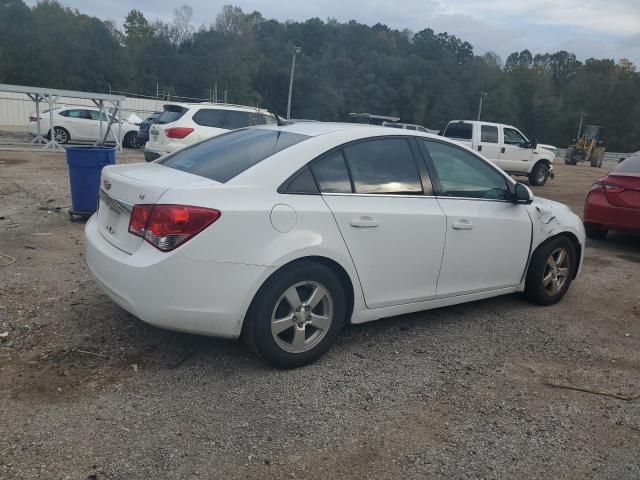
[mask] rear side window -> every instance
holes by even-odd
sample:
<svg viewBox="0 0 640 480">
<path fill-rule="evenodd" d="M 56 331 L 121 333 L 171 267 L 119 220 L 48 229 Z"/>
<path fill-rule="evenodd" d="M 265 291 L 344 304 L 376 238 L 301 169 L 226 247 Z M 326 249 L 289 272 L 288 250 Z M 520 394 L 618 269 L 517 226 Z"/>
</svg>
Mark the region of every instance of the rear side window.
<svg viewBox="0 0 640 480">
<path fill-rule="evenodd" d="M 267 158 L 310 137 L 308 136 L 275 130 L 259 129 L 244 129 L 224 134 L 186 148 L 157 162 L 166 166 L 224 183 Z"/>
<path fill-rule="evenodd" d="M 472 137 L 472 124 L 463 122 L 449 123 L 444 133 L 444 136 L 450 138 L 466 140 L 470 140 Z"/>
<path fill-rule="evenodd" d="M 612 173 L 627 173 L 640 174 L 640 155 L 633 155 L 628 157 L 620 163 L 613 169 Z"/>
<path fill-rule="evenodd" d="M 498 126 L 481 125 L 481 143 L 498 143 Z"/>
<path fill-rule="evenodd" d="M 374 194 L 421 194 L 423 191 L 419 173 L 408 140 L 399 138 L 377 139 L 350 145 L 344 148 L 344 155 L 354 183 L 355 193 Z"/>
<path fill-rule="evenodd" d="M 256 125 L 263 125 L 266 123 L 264 115 L 255 112 L 251 112 L 228 110 L 226 113 L 226 117 L 225 128 L 233 130 L 234 129 L 243 128 Z"/>
<path fill-rule="evenodd" d="M 194 114 L 192 118 L 195 123 L 199 125 L 204 126 L 216 128 L 225 128 L 224 124 L 225 122 L 225 115 L 226 111 L 218 109 L 201 109 Z"/>
<path fill-rule="evenodd" d="M 186 112 L 187 108 L 176 105 L 164 105 L 164 111 L 160 114 L 155 122 L 157 124 L 165 124 L 174 122 L 180 119 Z"/>
<path fill-rule="evenodd" d="M 341 151 L 336 151 L 321 159 L 312 166 L 312 171 L 314 176 L 318 183 L 321 192 L 326 193 L 352 193 L 352 187 L 348 171 L 345 164 L 344 157 Z"/>
</svg>

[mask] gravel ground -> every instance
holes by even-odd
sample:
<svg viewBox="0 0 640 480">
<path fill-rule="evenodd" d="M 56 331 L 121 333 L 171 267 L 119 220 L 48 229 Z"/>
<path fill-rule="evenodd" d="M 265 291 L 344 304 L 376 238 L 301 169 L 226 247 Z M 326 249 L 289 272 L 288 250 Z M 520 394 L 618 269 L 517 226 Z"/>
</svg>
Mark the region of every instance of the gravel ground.
<svg viewBox="0 0 640 480">
<path fill-rule="evenodd" d="M 162 331 L 141 323 L 111 302 L 93 283 L 84 264 L 82 223 L 71 223 L 64 209 L 70 205 L 66 165 L 62 154 L 0 151 L 0 252 L 17 260 L 0 257 L 0 335 L 0 383 L 0 479 L 17 479 L 374 478 L 554 478 L 640 479 L 640 401 L 613 397 L 640 395 L 640 236 L 613 234 L 607 241 L 588 243 L 583 273 L 560 304 L 545 308 L 531 305 L 515 295 L 388 319 L 346 329 L 335 348 L 316 364 L 293 371 L 274 371 L 251 356 L 240 343 Z M 569 204 L 579 214 L 590 183 L 605 170 L 557 165 L 557 178 L 535 192 Z M 118 161 L 141 161 L 141 152 L 127 152 Z M 581 388 L 590 392 L 557 388 L 557 384 Z"/>
</svg>

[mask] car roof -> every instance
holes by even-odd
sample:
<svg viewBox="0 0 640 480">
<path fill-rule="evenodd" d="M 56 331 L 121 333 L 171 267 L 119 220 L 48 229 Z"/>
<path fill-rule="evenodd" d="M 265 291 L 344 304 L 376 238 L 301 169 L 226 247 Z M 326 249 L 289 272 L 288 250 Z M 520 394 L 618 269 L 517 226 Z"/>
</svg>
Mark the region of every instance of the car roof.
<svg viewBox="0 0 640 480">
<path fill-rule="evenodd" d="M 175 105 L 183 107 L 189 109 L 206 108 L 210 108 L 214 107 L 217 109 L 226 110 L 241 111 L 256 112 L 264 114 L 271 114 L 267 110 L 252 106 L 222 103 L 203 102 L 195 103 L 171 102 L 162 105 Z"/>
<path fill-rule="evenodd" d="M 256 127 L 260 128 L 284 131 L 314 137 L 327 134 L 350 131 L 362 133 L 362 137 L 379 135 L 382 136 L 395 136 L 400 135 L 405 136 L 409 135 L 424 136 L 441 139 L 443 138 L 429 133 L 413 130 L 404 130 L 395 129 L 383 126 L 357 123 L 325 122 L 302 122 L 300 123 L 291 123 L 281 126 L 271 125 Z"/>
<path fill-rule="evenodd" d="M 447 124 L 460 123 L 479 124 L 483 125 L 494 126 L 498 127 L 499 126 L 507 127 L 516 129 L 518 128 L 514 126 L 509 124 L 499 123 L 489 122 L 474 120 L 452 120 Z"/>
</svg>

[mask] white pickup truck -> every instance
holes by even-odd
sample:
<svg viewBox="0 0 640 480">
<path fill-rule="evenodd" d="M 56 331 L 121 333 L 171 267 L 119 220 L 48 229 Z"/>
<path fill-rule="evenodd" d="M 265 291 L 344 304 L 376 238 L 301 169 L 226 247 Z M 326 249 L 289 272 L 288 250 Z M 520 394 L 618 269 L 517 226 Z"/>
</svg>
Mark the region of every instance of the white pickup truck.
<svg viewBox="0 0 640 480">
<path fill-rule="evenodd" d="M 541 186 L 545 184 L 548 178 L 554 178 L 553 163 L 556 153 L 528 140 L 515 126 L 477 121 L 455 120 L 449 122 L 442 135 L 457 141 L 473 149 L 508 173 L 515 176 L 527 176 L 530 185 Z"/>
</svg>

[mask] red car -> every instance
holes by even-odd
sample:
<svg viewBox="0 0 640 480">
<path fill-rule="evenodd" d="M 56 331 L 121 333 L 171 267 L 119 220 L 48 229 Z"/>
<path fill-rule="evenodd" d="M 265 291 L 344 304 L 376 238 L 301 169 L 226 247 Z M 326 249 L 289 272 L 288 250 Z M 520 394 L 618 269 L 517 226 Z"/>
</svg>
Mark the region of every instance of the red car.
<svg viewBox="0 0 640 480">
<path fill-rule="evenodd" d="M 596 181 L 593 185 L 585 201 L 584 214 L 584 223 L 586 234 L 589 238 L 603 239 L 609 230 L 640 231 L 640 152 L 637 152 L 619 163 L 608 175 Z"/>
</svg>

